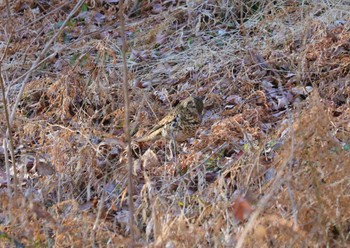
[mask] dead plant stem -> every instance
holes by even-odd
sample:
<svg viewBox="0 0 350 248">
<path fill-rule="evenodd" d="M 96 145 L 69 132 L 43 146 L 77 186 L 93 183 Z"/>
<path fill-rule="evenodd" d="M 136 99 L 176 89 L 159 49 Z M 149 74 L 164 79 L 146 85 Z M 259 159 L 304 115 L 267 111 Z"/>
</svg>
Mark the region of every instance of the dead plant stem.
<svg viewBox="0 0 350 248">
<path fill-rule="evenodd" d="M 17 193 L 18 179 L 17 172 L 17 168 L 15 160 L 14 150 L 14 146 L 12 134 L 12 130 L 10 120 L 9 113 L 6 96 L 5 87 L 1 67 L 2 69 L 2 62 L 5 57 L 6 56 L 9 45 L 11 38 L 9 38 L 5 51 L 0 61 L 0 84 L 2 96 L 3 105 L 5 114 L 7 129 L 7 137 L 9 141 L 11 158 L 12 160 L 13 171 L 14 183 L 14 188 L 15 196 Z M 7 146 L 3 148 L 7 150 Z M 7 176 L 9 177 L 9 173 Z"/>
<path fill-rule="evenodd" d="M 36 23 L 37 23 L 43 19 L 46 18 L 62 8 L 67 5 L 70 4 L 70 1 L 66 1 L 68 2 L 62 2 L 64 3 L 60 5 L 54 9 L 43 15 L 37 18 L 36 19 L 25 26 L 21 28 L 18 30 L 16 31 L 19 32 L 20 32 L 26 29 Z"/>
<path fill-rule="evenodd" d="M 9 21 L 11 18 L 11 14 L 9 0 L 5 0 L 6 4 L 8 18 Z"/>
<path fill-rule="evenodd" d="M 5 115 L 7 128 L 7 134 L 9 142 L 10 151 L 12 162 L 13 169 L 14 187 L 14 191 L 16 195 L 16 193 L 18 188 L 17 187 L 18 183 L 17 168 L 15 160 L 14 150 L 14 146 L 12 134 L 12 130 L 9 118 L 9 113 L 7 105 L 7 101 L 5 91 L 3 79 L 1 71 L 1 61 L 0 63 L 0 82 L 1 90 L 3 98 L 2 100 L 3 102 Z M 6 149 L 6 147 L 3 148 Z"/>
<path fill-rule="evenodd" d="M 39 63 L 40 65 L 42 58 L 46 55 L 50 48 L 51 48 L 52 44 L 62 32 L 65 28 L 68 22 L 79 9 L 82 4 L 83 4 L 85 0 L 79 0 L 79 2 L 78 2 L 62 24 L 60 28 L 51 39 L 47 42 L 45 46 L 41 51 L 37 58 L 33 63 L 29 71 L 34 71 L 34 67 L 35 69 Z M 26 84 L 29 80 L 32 73 L 28 73 L 24 79 L 22 83 L 22 85 L 17 95 L 10 117 L 10 124 L 12 124 L 16 111 L 17 108 L 21 98 Z"/>
<path fill-rule="evenodd" d="M 214 150 L 209 156 L 196 166 L 188 170 L 186 173 L 175 179 L 171 182 L 169 183 L 159 190 L 159 194 L 160 193 L 164 190 L 170 187 L 175 183 L 180 180 L 184 178 L 192 172 L 202 166 L 214 155 L 225 147 L 227 146 L 227 142 L 224 142 L 224 143 Z"/>
<path fill-rule="evenodd" d="M 120 26 L 122 41 L 122 47 L 123 69 L 123 87 L 125 107 L 125 123 L 124 127 L 126 136 L 127 144 L 127 149 L 128 171 L 128 194 L 129 220 L 131 243 L 131 247 L 133 247 L 135 243 L 136 239 L 135 234 L 134 213 L 133 192 L 133 182 L 132 178 L 133 174 L 133 167 L 131 145 L 130 122 L 130 107 L 129 96 L 128 75 L 128 71 L 126 57 L 126 51 L 127 47 L 125 32 L 124 1 L 122 0 L 119 3 L 119 8 Z"/>
<path fill-rule="evenodd" d="M 293 216 L 293 223 L 295 228 L 299 227 L 298 226 L 298 213 L 297 209 L 293 195 L 292 190 L 290 183 L 292 176 L 292 169 L 293 163 L 289 163 L 289 169 L 287 183 L 286 183 L 288 190 L 288 192 L 290 199 L 293 211 L 292 210 Z M 291 146 L 294 151 L 295 136 L 294 135 L 293 123 L 292 114 L 291 115 L 289 108 L 288 111 L 288 117 L 289 115 L 288 122 L 291 134 Z"/>
<path fill-rule="evenodd" d="M 294 157 L 294 132 L 292 124 L 290 127 L 292 139 L 291 140 L 291 147 L 290 154 L 287 160 L 284 161 L 279 170 L 277 173 L 274 183 L 271 187 L 271 189 L 267 194 L 262 197 L 258 204 L 256 209 L 250 217 L 237 242 L 236 248 L 242 248 L 248 234 L 254 226 L 255 225 L 260 214 L 261 213 L 262 213 L 270 199 L 275 195 L 275 191 L 279 188 L 284 181 L 282 178 L 284 174 L 285 169 L 292 161 Z"/>
</svg>

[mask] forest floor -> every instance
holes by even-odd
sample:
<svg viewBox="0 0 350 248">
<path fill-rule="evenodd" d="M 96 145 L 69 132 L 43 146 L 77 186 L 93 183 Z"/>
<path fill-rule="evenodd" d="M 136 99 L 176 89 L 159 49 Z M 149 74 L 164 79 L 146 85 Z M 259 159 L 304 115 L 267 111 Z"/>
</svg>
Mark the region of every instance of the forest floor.
<svg viewBox="0 0 350 248">
<path fill-rule="evenodd" d="M 143 137 L 165 114 L 190 95 L 204 97 L 204 116 L 195 136 L 179 144 L 171 157 L 169 141 L 162 139 L 133 146 L 133 191 L 136 247 L 350 247 L 350 6 L 348 1 L 291 0 L 287 1 L 228 0 L 188 1 L 179 0 L 155 1 L 127 1 L 125 11 L 129 92 L 132 140 Z M 127 144 L 124 130 L 125 108 L 123 93 L 123 76 L 122 43 L 117 0 L 81 1 L 34 1 L 0 1 L 0 39 L 1 73 L 6 100 L 1 100 L 0 199 L 0 247 L 128 247 L 131 243 L 129 224 Z M 6 111 L 9 115 L 11 132 L 7 133 Z"/>
</svg>

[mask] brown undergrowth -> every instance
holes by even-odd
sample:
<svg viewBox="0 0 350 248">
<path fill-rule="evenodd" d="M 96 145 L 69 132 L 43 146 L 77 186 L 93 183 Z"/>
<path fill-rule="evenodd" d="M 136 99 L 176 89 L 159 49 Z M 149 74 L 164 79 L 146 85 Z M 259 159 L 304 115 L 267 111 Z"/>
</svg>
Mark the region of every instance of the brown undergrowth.
<svg viewBox="0 0 350 248">
<path fill-rule="evenodd" d="M 133 139 L 141 137 L 182 100 L 191 95 L 204 96 L 205 110 L 202 123 L 195 136 L 174 148 L 164 139 L 133 146 L 135 220 L 137 224 L 137 245 L 141 247 L 235 247 L 253 214 L 261 207 L 263 197 L 273 192 L 244 241 L 245 247 L 312 247 L 316 246 L 347 247 L 350 241 L 349 177 L 350 173 L 349 104 L 349 39 L 348 6 L 342 2 L 325 4 L 313 1 L 222 1 L 132 1 L 128 3 L 127 28 L 131 123 Z M 52 56 L 32 72 L 32 79 L 25 87 L 13 124 L 16 159 L 21 190 L 15 198 L 10 192 L 5 167 L 5 149 L 0 150 L 0 247 L 33 247 L 125 247 L 130 243 L 128 222 L 126 149 L 124 129 L 124 108 L 119 30 L 116 26 L 118 6 L 111 1 L 88 1 L 77 16 L 68 23 L 63 33 L 51 48 Z M 11 20 L 6 19 L 6 6 L 1 6 L 1 24 L 7 28 L 0 31 L 1 40 L 7 41 L 12 34 L 7 56 L 2 65 L 3 76 L 7 84 L 9 102 L 13 105 L 22 78 L 39 52 L 55 32 L 76 1 L 65 3 L 59 1 L 33 2 L 11 1 Z M 5 139 L 6 123 L 1 121 L 1 141 Z"/>
</svg>

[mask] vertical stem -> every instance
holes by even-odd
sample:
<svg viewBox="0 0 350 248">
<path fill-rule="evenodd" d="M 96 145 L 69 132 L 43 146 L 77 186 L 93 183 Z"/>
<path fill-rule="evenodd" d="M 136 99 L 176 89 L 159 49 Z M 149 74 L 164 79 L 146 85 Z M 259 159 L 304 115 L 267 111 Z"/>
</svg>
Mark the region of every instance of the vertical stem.
<svg viewBox="0 0 350 248">
<path fill-rule="evenodd" d="M 6 4 L 8 19 L 9 21 L 11 17 L 11 14 L 9 2 L 8 0 L 5 0 Z"/>
<path fill-rule="evenodd" d="M 125 29 L 124 6 L 124 1 L 120 0 L 119 5 L 120 28 L 121 32 L 122 42 L 122 47 L 123 69 L 123 87 L 125 107 L 125 125 L 124 127 L 126 136 L 127 146 L 128 171 L 128 192 L 129 214 L 129 221 L 131 241 L 131 248 L 135 241 L 135 232 L 134 215 L 133 190 L 133 184 L 132 179 L 133 173 L 133 167 L 131 149 L 130 119 L 130 104 L 129 100 L 128 71 L 126 57 L 126 44 Z"/>
<path fill-rule="evenodd" d="M 1 58 L 0 65 L 0 84 L 2 96 L 2 100 L 3 102 L 5 115 L 7 128 L 7 136 L 9 140 L 10 150 L 14 175 L 14 187 L 15 195 L 17 192 L 18 180 L 17 173 L 17 169 L 15 161 L 14 151 L 14 147 L 12 135 L 11 128 L 9 113 L 7 103 L 6 95 L 3 78 L 2 75 L 1 66 L 2 60 Z M 6 149 L 6 147 L 3 148 Z"/>
</svg>

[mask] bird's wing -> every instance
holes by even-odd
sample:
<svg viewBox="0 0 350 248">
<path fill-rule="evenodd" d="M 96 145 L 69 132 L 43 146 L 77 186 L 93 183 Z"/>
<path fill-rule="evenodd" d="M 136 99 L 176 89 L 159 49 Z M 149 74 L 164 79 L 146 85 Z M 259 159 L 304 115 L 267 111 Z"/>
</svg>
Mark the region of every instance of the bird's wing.
<svg viewBox="0 0 350 248">
<path fill-rule="evenodd" d="M 154 126 L 148 134 L 143 137 L 142 137 L 136 141 L 140 142 L 145 142 L 154 140 L 158 138 L 162 135 L 163 127 L 168 124 L 172 122 L 176 117 L 176 113 L 177 111 L 178 110 L 174 109 L 173 110 L 157 123 L 158 124 Z"/>
<path fill-rule="evenodd" d="M 162 134 L 162 130 L 160 127 L 159 129 L 149 133 L 149 134 L 145 136 L 135 140 L 138 142 L 146 142 L 155 140 L 159 138 Z"/>
<path fill-rule="evenodd" d="M 150 132 L 153 132 L 159 129 L 160 129 L 167 124 L 172 122 L 176 117 L 177 114 L 175 113 L 177 112 L 175 108 L 174 110 L 173 110 L 157 123 L 157 125 L 156 125 L 152 128 Z"/>
</svg>

